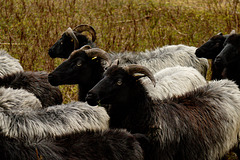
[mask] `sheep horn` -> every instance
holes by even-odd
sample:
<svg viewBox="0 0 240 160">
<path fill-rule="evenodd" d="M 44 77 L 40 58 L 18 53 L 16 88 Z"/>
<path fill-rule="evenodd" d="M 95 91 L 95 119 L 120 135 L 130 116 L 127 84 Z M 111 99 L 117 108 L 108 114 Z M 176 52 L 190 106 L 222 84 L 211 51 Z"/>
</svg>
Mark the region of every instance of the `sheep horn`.
<svg viewBox="0 0 240 160">
<path fill-rule="evenodd" d="M 92 41 L 93 43 L 96 39 L 96 32 L 92 26 L 88 25 L 80 25 L 76 27 L 72 30 L 80 33 L 81 33 L 85 31 L 88 31 L 92 36 Z"/>
<path fill-rule="evenodd" d="M 105 60 L 107 62 L 107 66 L 108 66 L 112 63 L 111 62 L 110 58 L 107 52 L 99 48 L 90 48 L 92 49 L 85 50 L 85 52 L 88 56 L 88 57 L 92 58 L 96 57 L 100 57 L 100 58 Z"/>
<path fill-rule="evenodd" d="M 230 33 L 230 35 L 235 34 L 236 34 L 236 31 L 234 30 L 233 29 Z"/>
<path fill-rule="evenodd" d="M 90 45 L 89 45 L 85 45 L 83 46 L 79 49 L 84 51 L 92 48 L 91 47 Z"/>
<path fill-rule="evenodd" d="M 72 29 L 70 27 L 64 32 L 68 35 L 71 36 L 71 37 L 74 41 L 74 50 L 78 49 L 79 47 L 79 42 Z"/>
<path fill-rule="evenodd" d="M 152 82 L 154 86 L 156 85 L 156 81 L 151 71 L 147 68 L 146 67 L 135 64 L 130 64 L 132 65 L 129 65 L 125 67 L 124 66 L 124 70 L 125 70 L 131 75 L 133 75 L 135 73 L 139 73 L 143 74 L 149 78 Z"/>
</svg>

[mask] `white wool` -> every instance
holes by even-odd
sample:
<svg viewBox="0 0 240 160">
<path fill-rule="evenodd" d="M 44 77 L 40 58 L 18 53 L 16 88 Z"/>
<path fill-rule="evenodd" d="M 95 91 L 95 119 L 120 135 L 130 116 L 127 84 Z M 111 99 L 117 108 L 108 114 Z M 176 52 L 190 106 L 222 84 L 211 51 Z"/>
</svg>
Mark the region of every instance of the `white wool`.
<svg viewBox="0 0 240 160">
<path fill-rule="evenodd" d="M 0 50 L 0 78 L 3 78 L 4 76 L 14 74 L 18 72 L 23 72 L 23 69 L 21 65 L 18 60 L 9 55 L 5 50 Z"/>
<path fill-rule="evenodd" d="M 119 62 L 121 66 L 126 66 L 130 64 L 138 64 L 147 67 L 151 72 L 155 73 L 161 70 L 162 69 L 169 67 L 173 67 L 178 65 L 181 66 L 185 66 L 192 67 L 199 71 L 204 77 L 206 77 L 207 71 L 209 66 L 208 61 L 206 58 L 200 58 L 196 57 L 195 52 L 197 48 L 192 46 L 188 46 L 181 44 L 177 45 L 168 45 L 161 47 L 159 47 L 153 50 L 146 50 L 143 52 L 136 53 L 128 52 L 118 53 L 114 54 L 110 54 L 112 60 L 119 59 Z"/>
<path fill-rule="evenodd" d="M 92 131 L 105 130 L 109 128 L 109 117 L 106 111 L 103 107 L 92 107 L 85 103 L 81 102 L 72 102 L 72 103 L 53 106 L 38 110 L 28 109 L 23 108 L 16 110 L 8 110 L 1 106 L 0 119 L 0 126 L 2 133 L 7 136 L 12 137 L 29 139 L 40 138 L 38 139 L 44 138 L 53 137 L 75 132 L 82 131 Z"/>
<path fill-rule="evenodd" d="M 1 87 L 0 90 L 0 107 L 1 105 L 0 111 L 2 108 L 7 109 L 19 109 L 23 108 L 34 109 L 41 109 L 42 107 L 41 103 L 37 97 L 33 94 L 23 89 L 17 89 Z"/>
<path fill-rule="evenodd" d="M 182 95 L 199 87 L 207 84 L 207 82 L 205 78 L 195 69 L 191 67 L 186 67 L 177 66 L 173 67 L 169 67 L 159 71 L 159 72 L 155 73 L 154 76 L 156 80 L 156 86 L 154 87 L 151 81 L 147 78 L 144 79 L 143 82 L 150 97 L 154 99 L 163 99 L 174 96 L 178 96 Z"/>
</svg>

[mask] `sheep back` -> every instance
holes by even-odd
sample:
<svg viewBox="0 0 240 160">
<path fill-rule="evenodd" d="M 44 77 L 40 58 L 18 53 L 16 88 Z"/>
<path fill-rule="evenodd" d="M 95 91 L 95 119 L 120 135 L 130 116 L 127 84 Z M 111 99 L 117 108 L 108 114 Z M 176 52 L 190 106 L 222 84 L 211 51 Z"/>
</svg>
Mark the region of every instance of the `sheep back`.
<svg viewBox="0 0 240 160">
<path fill-rule="evenodd" d="M 195 69 L 191 67 L 188 67 L 177 66 L 173 67 L 170 67 L 163 69 L 156 73 L 154 75 L 156 82 L 156 86 L 154 86 L 150 80 L 151 79 L 145 78 L 142 81 L 143 85 L 145 86 L 149 96 L 153 99 L 163 99 L 168 98 L 174 96 L 180 96 L 186 93 L 199 87 L 207 84 L 207 82 L 205 78 Z"/>
<path fill-rule="evenodd" d="M 203 58 L 197 58 L 195 54 L 195 52 L 197 48 L 196 47 L 179 44 L 180 45 L 168 45 L 161 47 L 159 47 L 153 50 L 147 50 L 143 52 L 138 53 L 127 52 L 115 54 L 111 54 L 111 59 L 119 59 L 120 61 L 120 65 L 122 66 L 126 66 L 130 64 L 138 64 L 149 68 L 154 74 L 162 69 L 169 67 L 173 67 L 177 65 L 182 66 L 187 66 L 192 67 L 199 71 L 205 78 L 206 76 L 209 65 L 207 59 Z"/>
<path fill-rule="evenodd" d="M 11 109 L 16 109 L 18 110 L 26 108 L 31 109 L 41 109 L 42 107 L 41 103 L 37 97 L 33 94 L 23 89 L 16 89 L 10 88 L 0 87 L 0 110 Z"/>
<path fill-rule="evenodd" d="M 89 131 L 106 130 L 109 126 L 109 117 L 107 113 L 104 108 L 100 107 L 91 107 L 85 103 L 79 102 L 72 102 L 72 103 L 48 107 L 40 110 L 31 110 L 27 109 L 23 110 L 3 110 L 0 114 L 0 128 L 4 134 L 10 137 L 19 137 L 27 139 L 39 138 L 50 137 L 54 137 L 58 135 L 61 135 L 78 131 L 84 131 L 91 130 Z"/>
</svg>

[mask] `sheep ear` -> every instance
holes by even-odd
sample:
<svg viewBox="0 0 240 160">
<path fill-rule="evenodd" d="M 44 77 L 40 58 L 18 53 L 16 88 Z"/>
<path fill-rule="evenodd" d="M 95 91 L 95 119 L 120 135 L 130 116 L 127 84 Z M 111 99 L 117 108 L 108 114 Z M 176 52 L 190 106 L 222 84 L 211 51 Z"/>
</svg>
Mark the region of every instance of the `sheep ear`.
<svg viewBox="0 0 240 160">
<path fill-rule="evenodd" d="M 111 65 L 112 66 L 114 65 L 118 66 L 119 64 L 119 59 L 117 59 L 113 61 Z"/>
<path fill-rule="evenodd" d="M 223 35 L 220 31 L 217 35 Z"/>
</svg>

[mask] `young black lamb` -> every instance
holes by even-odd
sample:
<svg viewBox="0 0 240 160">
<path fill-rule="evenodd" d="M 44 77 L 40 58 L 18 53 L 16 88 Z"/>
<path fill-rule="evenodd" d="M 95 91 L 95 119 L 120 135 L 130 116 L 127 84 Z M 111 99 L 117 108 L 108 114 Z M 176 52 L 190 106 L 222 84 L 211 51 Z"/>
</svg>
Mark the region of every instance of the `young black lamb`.
<svg viewBox="0 0 240 160">
<path fill-rule="evenodd" d="M 174 96 L 162 100 L 158 98 L 149 96 L 146 87 L 139 78 L 146 75 L 155 85 L 155 79 L 152 73 L 145 67 L 137 65 L 131 65 L 124 67 L 119 67 L 115 65 L 107 69 L 103 79 L 90 90 L 86 99 L 90 105 L 107 104 L 112 105 L 109 111 L 110 121 L 110 128 L 125 128 L 132 133 L 141 133 L 146 135 L 150 140 L 151 147 L 149 153 L 148 158 L 152 160 L 168 160 L 173 159 L 196 160 L 213 160 L 222 158 L 230 149 L 237 145 L 240 126 L 240 92 L 236 84 L 229 80 L 213 81 L 206 85 L 191 91 L 181 96 Z"/>
<path fill-rule="evenodd" d="M 96 46 L 94 42 L 96 39 L 96 33 L 93 27 L 89 25 L 80 25 L 72 29 L 70 27 L 64 32 L 59 40 L 50 48 L 48 53 L 51 58 L 57 58 L 55 57 L 64 58 L 68 58 L 72 51 L 80 48 L 85 45 L 91 45 L 89 46 L 94 47 Z M 81 33 L 85 31 L 88 31 L 92 36 L 92 40 L 91 40 L 86 36 Z"/>
<path fill-rule="evenodd" d="M 240 34 L 231 34 L 226 40 L 224 44 L 224 48 L 223 49 L 217 56 L 214 63 L 217 68 L 224 68 L 223 72 L 222 73 L 222 77 L 225 78 L 235 81 L 238 85 L 239 87 L 240 85 L 240 73 L 239 75 L 240 67 L 240 45 Z"/>
<path fill-rule="evenodd" d="M 147 146 L 148 144 L 148 139 L 144 136 L 139 134 L 133 135 L 125 130 L 116 129 L 114 130 L 109 130 L 93 132 L 79 132 L 58 137 L 55 139 L 47 139 L 26 141 L 18 138 L 11 138 L 4 135 L 0 133 L 0 148 L 1 146 L 0 155 L 1 159 L 12 160 L 19 160 L 26 159 L 33 160 L 37 159 L 56 160 L 97 160 L 101 159 L 108 160 L 144 160 L 144 151 L 140 145 Z M 137 141 L 139 140 L 144 143 L 141 144 Z"/>
<path fill-rule="evenodd" d="M 224 46 L 223 47 L 224 42 L 228 36 L 229 37 L 232 34 L 235 34 L 235 30 L 233 30 L 229 33 L 231 34 L 224 35 L 221 32 L 211 38 L 205 43 L 197 49 L 195 53 L 197 57 L 201 58 L 205 58 L 210 59 L 212 60 L 211 71 L 212 69 L 212 74 L 211 79 L 218 79 L 216 80 L 222 79 L 222 75 L 221 74 L 223 70 L 224 69 L 220 68 L 217 69 L 214 64 L 214 61 L 217 55 L 220 53 Z"/>
<path fill-rule="evenodd" d="M 5 50 L 0 50 L 0 87 L 10 87 L 16 89 L 24 89 L 31 93 L 32 93 L 39 99 L 42 104 L 43 107 L 51 106 L 61 104 L 63 100 L 62 98 L 62 94 L 59 88 L 52 86 L 48 81 L 48 73 L 44 72 L 40 72 L 24 71 L 18 60 L 9 55 Z"/>
<path fill-rule="evenodd" d="M 197 69 L 201 73 L 205 75 L 207 71 L 208 65 L 207 59 L 198 59 L 195 55 L 195 47 L 191 47 L 182 45 L 172 45 L 159 48 L 153 51 L 140 52 L 139 54 L 127 53 L 127 52 L 120 54 L 109 54 L 99 48 L 92 48 L 89 46 L 83 46 L 81 49 L 73 51 L 67 60 L 57 67 L 53 72 L 49 74 L 48 81 L 54 86 L 66 84 L 78 84 L 79 91 L 78 99 L 81 101 L 85 101 L 85 98 L 88 91 L 101 79 L 106 66 L 101 60 L 106 60 L 108 65 L 109 64 L 118 58 L 122 66 L 130 64 L 140 64 L 144 66 L 149 67 L 151 71 L 155 73 L 162 69 L 173 66 L 191 66 Z"/>
</svg>

